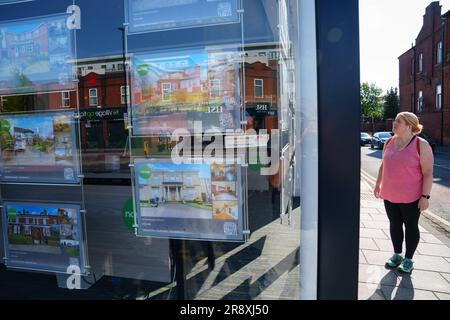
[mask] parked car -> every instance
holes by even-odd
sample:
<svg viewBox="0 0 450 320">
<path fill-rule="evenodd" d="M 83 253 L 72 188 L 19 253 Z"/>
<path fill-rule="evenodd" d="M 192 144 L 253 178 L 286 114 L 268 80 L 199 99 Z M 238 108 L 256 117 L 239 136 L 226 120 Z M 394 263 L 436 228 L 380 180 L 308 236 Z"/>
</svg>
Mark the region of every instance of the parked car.
<svg viewBox="0 0 450 320">
<path fill-rule="evenodd" d="M 368 133 L 364 132 L 361 132 L 361 146 L 363 146 L 367 144 L 370 144 L 372 138 L 371 137 Z"/>
<path fill-rule="evenodd" d="M 377 148 L 379 149 L 383 149 L 384 145 L 384 144 L 389 138 L 393 136 L 393 133 L 391 132 L 376 132 L 373 136 L 370 143 L 371 145 L 370 144 L 371 149 Z"/>
<path fill-rule="evenodd" d="M 156 198 L 151 198 L 149 202 L 150 207 L 158 207 L 158 202 Z"/>
<path fill-rule="evenodd" d="M 427 135 L 423 133 L 420 133 L 418 136 L 426 140 L 430 145 L 432 149 L 433 154 L 435 153 L 436 143 L 432 138 Z"/>
</svg>

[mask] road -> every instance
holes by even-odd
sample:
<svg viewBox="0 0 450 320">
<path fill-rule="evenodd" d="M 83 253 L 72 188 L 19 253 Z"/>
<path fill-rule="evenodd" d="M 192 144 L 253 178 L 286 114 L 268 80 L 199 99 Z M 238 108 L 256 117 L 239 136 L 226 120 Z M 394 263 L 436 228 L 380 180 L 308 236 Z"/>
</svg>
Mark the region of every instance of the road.
<svg viewBox="0 0 450 320">
<path fill-rule="evenodd" d="M 437 223 L 444 229 L 450 232 L 450 154 L 446 153 L 436 152 L 435 156 L 434 173 L 433 185 L 431 194 L 430 205 L 428 212 L 428 217 L 432 218 L 433 222 Z M 381 162 L 382 155 L 381 150 L 373 149 L 367 146 L 361 147 L 361 161 L 362 177 L 368 179 L 369 184 L 373 185 L 373 180 L 376 179 Z"/>
</svg>

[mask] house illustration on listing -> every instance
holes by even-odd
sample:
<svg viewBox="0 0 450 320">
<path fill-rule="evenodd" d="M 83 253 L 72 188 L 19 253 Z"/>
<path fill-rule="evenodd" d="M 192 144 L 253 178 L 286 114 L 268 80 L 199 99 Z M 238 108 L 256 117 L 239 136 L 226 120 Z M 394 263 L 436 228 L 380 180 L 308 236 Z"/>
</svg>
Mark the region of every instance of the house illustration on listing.
<svg viewBox="0 0 450 320">
<path fill-rule="evenodd" d="M 167 171 L 159 170 L 153 170 L 147 186 L 141 186 L 141 201 L 148 201 L 151 199 L 157 199 L 164 202 L 177 202 L 192 201 L 204 203 L 207 203 L 211 201 L 211 196 L 210 179 L 201 177 L 197 171 L 193 170 Z"/>
</svg>

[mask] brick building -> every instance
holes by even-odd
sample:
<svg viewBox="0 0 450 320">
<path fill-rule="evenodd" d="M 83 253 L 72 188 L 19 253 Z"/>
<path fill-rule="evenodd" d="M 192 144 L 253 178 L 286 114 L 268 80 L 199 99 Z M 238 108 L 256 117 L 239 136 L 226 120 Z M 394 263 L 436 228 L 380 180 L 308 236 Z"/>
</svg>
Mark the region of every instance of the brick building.
<svg viewBox="0 0 450 320">
<path fill-rule="evenodd" d="M 439 1 L 433 1 L 426 9 L 422 27 L 413 46 L 399 57 L 399 78 L 400 100 L 400 111 L 409 111 L 417 114 L 424 126 L 424 133 L 430 136 L 438 143 L 450 146 L 450 97 L 449 93 L 450 83 L 450 11 L 442 15 Z"/>
</svg>

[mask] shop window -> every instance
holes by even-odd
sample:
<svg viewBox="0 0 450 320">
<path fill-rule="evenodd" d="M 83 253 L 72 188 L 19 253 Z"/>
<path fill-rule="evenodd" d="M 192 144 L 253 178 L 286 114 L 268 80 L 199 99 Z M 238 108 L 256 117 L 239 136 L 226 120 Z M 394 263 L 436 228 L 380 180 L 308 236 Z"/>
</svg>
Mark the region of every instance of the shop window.
<svg viewBox="0 0 450 320">
<path fill-rule="evenodd" d="M 257 98 L 262 98 L 263 96 L 263 79 L 254 79 L 254 97 Z"/>
<path fill-rule="evenodd" d="M 70 93 L 69 91 L 66 91 L 62 92 L 62 105 L 64 108 L 69 107 L 70 107 Z"/>
</svg>

